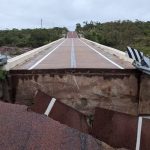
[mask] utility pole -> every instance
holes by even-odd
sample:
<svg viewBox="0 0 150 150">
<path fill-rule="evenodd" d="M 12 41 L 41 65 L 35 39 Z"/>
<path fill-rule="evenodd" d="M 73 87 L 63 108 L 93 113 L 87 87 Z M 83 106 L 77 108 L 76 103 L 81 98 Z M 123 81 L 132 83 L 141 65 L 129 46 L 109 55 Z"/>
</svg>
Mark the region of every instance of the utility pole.
<svg viewBox="0 0 150 150">
<path fill-rule="evenodd" d="M 41 17 L 41 30 L 43 27 L 43 21 Z"/>
</svg>

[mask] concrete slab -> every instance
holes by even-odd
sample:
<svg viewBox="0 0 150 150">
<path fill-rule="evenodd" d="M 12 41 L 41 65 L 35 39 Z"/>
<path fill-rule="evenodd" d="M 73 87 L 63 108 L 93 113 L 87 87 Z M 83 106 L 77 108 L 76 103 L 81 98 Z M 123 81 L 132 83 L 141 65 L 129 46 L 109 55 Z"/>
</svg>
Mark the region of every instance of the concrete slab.
<svg viewBox="0 0 150 150">
<path fill-rule="evenodd" d="M 79 130 L 83 132 L 88 133 L 88 130 L 89 128 L 87 124 L 86 116 L 72 108 L 63 103 L 58 100 L 57 99 L 53 106 L 50 113 L 47 115 L 51 118 L 55 120 L 61 122 L 59 123 L 64 124 L 68 126 Z M 35 112 L 39 113 L 44 114 L 47 109 L 49 105 L 52 100 L 52 97 L 40 91 L 38 91 L 34 99 L 34 104 L 30 107 L 28 108 Z"/>
<path fill-rule="evenodd" d="M 136 142 L 137 128 L 137 124 L 138 120 L 136 116 L 129 115 L 125 114 L 110 110 L 100 108 L 96 108 L 93 126 L 93 129 L 92 134 L 101 141 L 103 141 L 114 147 L 119 148 L 126 148 L 131 150 L 135 150 Z"/>
<path fill-rule="evenodd" d="M 72 129 L 64 125 L 63 125 L 56 121 L 46 116 L 42 115 L 32 112 L 27 112 L 27 107 L 18 105 L 14 105 L 0 102 L 0 149 L 3 150 L 20 150 L 24 149 L 29 150 L 33 149 L 40 150 L 83 150 L 88 149 L 97 150 L 101 149 L 100 146 L 94 138 L 86 134 L 79 132 L 78 130 Z"/>
</svg>

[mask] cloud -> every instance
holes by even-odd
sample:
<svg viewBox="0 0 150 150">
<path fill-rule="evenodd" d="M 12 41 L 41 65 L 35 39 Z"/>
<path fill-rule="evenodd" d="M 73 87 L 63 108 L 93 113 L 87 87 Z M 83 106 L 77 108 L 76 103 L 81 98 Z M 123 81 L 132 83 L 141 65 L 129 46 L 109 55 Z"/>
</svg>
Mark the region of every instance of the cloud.
<svg viewBox="0 0 150 150">
<path fill-rule="evenodd" d="M 44 1 L 38 0 L 0 0 L 1 5 L 0 6 L 0 29 L 11 28 L 36 28 L 40 27 L 40 20 L 42 17 L 44 27 L 65 26 L 70 29 L 74 28 L 76 23 L 81 23 L 84 21 L 92 21 L 90 20 L 102 22 L 127 19 L 131 20 L 135 20 L 137 19 L 145 21 L 149 21 L 150 15 L 150 0 L 113 0 L 42 0 Z"/>
</svg>

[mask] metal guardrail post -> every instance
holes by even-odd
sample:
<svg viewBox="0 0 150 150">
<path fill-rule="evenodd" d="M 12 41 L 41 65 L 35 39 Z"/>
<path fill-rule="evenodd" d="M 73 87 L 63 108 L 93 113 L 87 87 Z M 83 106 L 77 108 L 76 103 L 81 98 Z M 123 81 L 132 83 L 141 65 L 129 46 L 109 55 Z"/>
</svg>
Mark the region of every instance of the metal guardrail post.
<svg viewBox="0 0 150 150">
<path fill-rule="evenodd" d="M 136 150 L 140 150 L 141 139 L 141 135 L 142 129 L 143 118 L 150 119 L 150 116 L 139 116 L 138 121 L 137 135 L 136 146 Z"/>
<path fill-rule="evenodd" d="M 136 150 L 140 150 L 141 134 L 142 126 L 142 122 L 143 118 L 141 117 L 139 117 L 138 120 L 137 135 L 136 146 Z"/>
</svg>

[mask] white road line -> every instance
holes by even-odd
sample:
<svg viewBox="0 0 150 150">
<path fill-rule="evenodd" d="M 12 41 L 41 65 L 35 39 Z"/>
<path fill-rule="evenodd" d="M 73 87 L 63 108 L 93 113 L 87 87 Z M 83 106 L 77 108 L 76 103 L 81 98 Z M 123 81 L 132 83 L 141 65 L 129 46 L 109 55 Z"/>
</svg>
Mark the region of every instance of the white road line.
<svg viewBox="0 0 150 150">
<path fill-rule="evenodd" d="M 52 109 L 56 101 L 56 99 L 54 98 L 52 98 L 44 114 L 47 116 L 48 116 Z"/>
<path fill-rule="evenodd" d="M 28 70 L 30 70 L 34 68 L 39 64 L 47 57 L 52 53 L 66 41 L 65 39 L 62 43 L 61 43 L 55 48 L 46 55 L 41 59 L 29 68 Z"/>
<path fill-rule="evenodd" d="M 138 120 L 138 124 L 137 133 L 137 137 L 136 146 L 136 150 L 140 150 L 141 137 L 142 123 L 142 117 L 139 117 Z"/>
<path fill-rule="evenodd" d="M 143 118 L 148 119 L 150 119 L 150 116 L 139 116 L 138 121 L 137 133 L 136 146 L 136 150 L 140 150 L 141 138 L 142 126 L 143 122 Z"/>
<path fill-rule="evenodd" d="M 80 41 L 90 48 L 90 49 L 94 51 L 108 61 L 114 65 L 121 69 L 125 69 L 124 68 L 111 60 L 105 56 L 95 49 L 80 39 L 79 38 Z"/>
<path fill-rule="evenodd" d="M 71 52 L 71 68 L 76 68 L 76 61 L 75 52 L 73 39 L 72 39 Z"/>
</svg>

